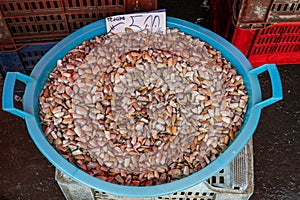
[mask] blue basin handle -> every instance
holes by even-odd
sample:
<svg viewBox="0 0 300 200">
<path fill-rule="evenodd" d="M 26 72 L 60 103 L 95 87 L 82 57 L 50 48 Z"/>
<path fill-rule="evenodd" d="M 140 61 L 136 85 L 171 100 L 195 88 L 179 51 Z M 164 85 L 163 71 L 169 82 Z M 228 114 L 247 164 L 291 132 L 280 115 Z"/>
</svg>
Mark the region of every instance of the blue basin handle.
<svg viewBox="0 0 300 200">
<path fill-rule="evenodd" d="M 270 105 L 281 100 L 283 98 L 282 85 L 279 73 L 277 68 L 275 64 L 265 64 L 261 66 L 250 70 L 249 73 L 252 74 L 253 74 L 258 78 L 257 76 L 262 73 L 266 71 L 268 71 L 268 72 L 270 76 L 272 88 L 272 97 L 262 101 L 255 104 L 255 107 L 261 109 Z"/>
<path fill-rule="evenodd" d="M 3 110 L 4 110 L 20 117 L 24 119 L 28 117 L 34 116 L 32 114 L 19 109 L 14 107 L 14 89 L 16 81 L 17 80 L 21 81 L 26 84 L 26 86 L 31 83 L 33 83 L 36 81 L 33 78 L 18 72 L 8 72 L 5 79 L 2 97 L 2 106 Z"/>
</svg>

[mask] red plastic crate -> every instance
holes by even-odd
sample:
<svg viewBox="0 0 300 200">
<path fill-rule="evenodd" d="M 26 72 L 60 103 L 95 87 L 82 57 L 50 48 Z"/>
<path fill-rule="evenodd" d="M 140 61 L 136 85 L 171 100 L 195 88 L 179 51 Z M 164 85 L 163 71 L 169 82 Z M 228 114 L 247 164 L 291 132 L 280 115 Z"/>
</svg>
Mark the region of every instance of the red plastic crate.
<svg viewBox="0 0 300 200">
<path fill-rule="evenodd" d="M 245 54 L 254 67 L 267 63 L 284 64 L 300 64 L 300 0 L 282 1 L 284 0 L 268 0 L 264 1 L 248 0 L 228 0 L 224 1 L 220 0 L 212 0 L 211 3 L 212 8 L 211 13 L 213 24 L 213 30 L 230 41 Z"/>
<path fill-rule="evenodd" d="M 293 23 L 280 23 L 261 29 L 256 30 L 237 28 L 235 29 L 232 40 L 232 43 L 244 53 L 254 67 L 267 63 L 284 64 L 300 64 L 300 22 L 295 22 Z"/>
</svg>

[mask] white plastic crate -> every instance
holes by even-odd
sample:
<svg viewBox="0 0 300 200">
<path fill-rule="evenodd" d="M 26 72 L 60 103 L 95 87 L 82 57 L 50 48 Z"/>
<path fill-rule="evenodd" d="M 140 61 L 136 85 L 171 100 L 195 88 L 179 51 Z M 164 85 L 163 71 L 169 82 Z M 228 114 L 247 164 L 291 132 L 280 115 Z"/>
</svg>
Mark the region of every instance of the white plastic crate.
<svg viewBox="0 0 300 200">
<path fill-rule="evenodd" d="M 219 172 L 206 181 L 186 190 L 165 196 L 153 198 L 143 198 L 146 200 L 233 200 L 245 200 L 249 199 L 253 192 L 254 187 L 253 184 L 254 173 L 253 168 L 253 153 L 252 138 L 244 149 L 240 153 L 232 162 Z M 67 200 L 133 200 L 137 198 L 128 198 L 115 196 L 102 192 L 94 190 L 84 185 L 77 183 L 61 172 L 56 169 L 55 178 L 59 185 Z"/>
</svg>

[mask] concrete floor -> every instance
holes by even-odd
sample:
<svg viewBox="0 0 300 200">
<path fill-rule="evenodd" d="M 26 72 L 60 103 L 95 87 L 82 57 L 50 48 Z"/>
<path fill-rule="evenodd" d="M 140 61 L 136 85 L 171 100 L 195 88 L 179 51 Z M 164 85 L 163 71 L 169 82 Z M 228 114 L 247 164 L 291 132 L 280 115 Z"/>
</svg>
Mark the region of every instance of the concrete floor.
<svg viewBox="0 0 300 200">
<path fill-rule="evenodd" d="M 254 145 L 254 182 L 255 186 L 254 193 L 250 200 L 293 200 L 300 199 L 300 101 L 299 85 L 300 65 L 287 65 L 285 66 L 279 66 L 279 69 L 282 81 L 284 94 L 284 100 L 266 108 L 262 112 L 259 124 L 253 137 Z M 28 134 L 25 124 L 23 120 L 0 109 L 0 119 L 1 123 L 0 136 L 0 200 L 32 199 L 55 200 L 64 200 L 63 194 L 54 179 L 54 173 L 55 169 L 51 164 L 37 149 Z M 185 8 L 177 12 L 176 4 L 165 4 L 163 1 L 158 5 L 169 10 L 168 15 L 192 21 L 196 21 L 197 11 L 192 3 L 187 3 Z M 262 90 L 265 98 L 271 95 L 270 81 L 267 75 L 263 74 L 260 78 Z M 2 80 L 0 86 L 0 90 L 2 94 Z M 193 13 L 188 11 L 193 9 Z"/>
</svg>

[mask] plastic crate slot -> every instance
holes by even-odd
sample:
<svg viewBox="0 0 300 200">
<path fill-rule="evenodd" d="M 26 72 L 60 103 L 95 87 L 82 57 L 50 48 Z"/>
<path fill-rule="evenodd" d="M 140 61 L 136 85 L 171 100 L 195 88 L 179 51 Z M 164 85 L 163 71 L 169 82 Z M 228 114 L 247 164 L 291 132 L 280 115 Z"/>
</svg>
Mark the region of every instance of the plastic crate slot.
<svg viewBox="0 0 300 200">
<path fill-rule="evenodd" d="M 257 46 L 256 48 L 253 49 L 253 54 L 257 54 L 258 50 Z"/>
<path fill-rule="evenodd" d="M 30 30 L 28 26 L 25 26 L 26 31 L 29 32 L 30 32 Z"/>
<path fill-rule="evenodd" d="M 22 8 L 20 3 L 16 3 L 18 10 L 22 10 Z"/>
<path fill-rule="evenodd" d="M 24 92 L 26 86 L 22 81 L 16 80 L 14 88 L 14 97 L 13 102 L 14 100 L 14 106 L 19 109 L 23 110 L 23 104 L 21 103 Z"/>
<path fill-rule="evenodd" d="M 224 184 L 224 177 L 222 176 L 219 177 L 219 182 L 223 184 Z"/>
<path fill-rule="evenodd" d="M 300 26 L 289 26 L 291 27 L 287 27 L 287 31 L 283 32 L 286 34 L 287 32 L 288 34 L 292 33 L 299 34 L 300 30 Z"/>
<path fill-rule="evenodd" d="M 289 50 L 287 51 L 291 52 L 293 50 L 294 46 L 293 45 L 289 45 Z"/>
<path fill-rule="evenodd" d="M 81 5 L 80 6 L 80 1 L 79 0 L 75 0 L 75 3 L 76 7 L 80 7 Z"/>
<path fill-rule="evenodd" d="M 73 7 L 73 5 L 72 0 L 68 0 L 67 4 L 68 4 L 69 7 Z"/>
<path fill-rule="evenodd" d="M 60 2 L 60 6 L 58 2 L 59 1 L 46 1 L 40 2 L 42 1 L 39 1 L 35 2 L 31 2 L 32 9 L 34 10 L 41 11 L 45 11 L 45 9 L 49 10 L 50 8 L 50 11 L 55 11 L 59 10 L 57 8 L 63 7 L 61 5 L 60 7 L 61 3 Z"/>
<path fill-rule="evenodd" d="M 65 3 L 67 3 L 67 6 L 72 7 L 73 7 L 73 5 L 72 0 L 69 0 Z"/>
<path fill-rule="evenodd" d="M 23 31 L 22 26 L 18 26 L 18 29 L 21 34 Z"/>
<path fill-rule="evenodd" d="M 277 43 L 280 39 L 280 37 L 271 37 L 267 38 L 267 43 L 271 43 L 272 44 Z"/>
<path fill-rule="evenodd" d="M 272 46 L 270 49 L 270 51 L 275 53 L 277 51 L 278 47 L 279 46 Z"/>
<path fill-rule="evenodd" d="M 105 4 L 104 0 L 98 0 L 98 6 L 100 6 L 105 5 Z"/>
<path fill-rule="evenodd" d="M 284 45 L 282 49 L 282 52 L 289 52 L 289 45 Z"/>
<path fill-rule="evenodd" d="M 293 45 L 286 45 L 285 52 L 291 52 L 293 48 Z"/>
<path fill-rule="evenodd" d="M 8 10 L 5 4 L 1 4 L 1 7 L 3 11 L 8 11 Z"/>
<path fill-rule="evenodd" d="M 285 26 L 284 31 L 280 34 L 291 34 L 296 33 L 296 34 L 300 32 L 297 32 L 297 26 Z"/>
<path fill-rule="evenodd" d="M 81 0 L 68 0 L 67 3 L 67 7 L 72 8 L 76 8 L 89 7 L 93 7 L 97 6 L 97 1 L 95 0 L 79 1 Z"/>
<path fill-rule="evenodd" d="M 211 180 L 212 178 L 212 184 L 216 183 L 216 177 L 214 176 L 212 176 Z"/>
<path fill-rule="evenodd" d="M 283 52 L 282 51 L 283 46 L 278 46 L 277 51 L 279 53 Z"/>
<path fill-rule="evenodd" d="M 58 30 L 56 24 L 52 24 L 52 28 L 55 32 L 56 31 Z"/>
<path fill-rule="evenodd" d="M 9 6 L 10 6 L 10 10 L 12 11 L 16 10 L 15 9 L 14 5 L 16 4 L 10 3 Z"/>
<path fill-rule="evenodd" d="M 262 42 L 263 38 L 258 38 L 257 43 L 258 44 L 262 44 L 263 42 L 263 40 Z"/>
<path fill-rule="evenodd" d="M 10 28 L 12 33 L 16 33 L 17 32 L 15 28 L 16 27 L 12 27 Z"/>
<path fill-rule="evenodd" d="M 75 0 L 75 7 L 81 7 L 84 6 L 80 4 L 84 3 L 84 1 L 80 2 L 80 0 Z"/>
<path fill-rule="evenodd" d="M 273 44 L 276 44 L 279 40 L 280 37 L 259 37 L 256 42 L 256 45 Z"/>
<path fill-rule="evenodd" d="M 54 8 L 59 8 L 57 1 L 53 1 Z"/>
<path fill-rule="evenodd" d="M 30 10 L 29 3 L 25 2 L 24 5 L 26 10 Z"/>
<path fill-rule="evenodd" d="M 39 2 L 39 7 L 40 9 L 44 9 L 44 7 L 43 2 Z"/>
<path fill-rule="evenodd" d="M 289 4 L 285 3 L 287 4 L 284 4 L 282 11 L 284 11 L 288 10 Z"/>
<path fill-rule="evenodd" d="M 297 3 L 283 3 L 285 4 L 279 3 L 275 3 L 272 8 L 271 10 L 275 13 L 284 13 L 291 14 L 291 11 L 295 11 L 298 9 L 294 9 L 298 6 L 300 5 Z"/>
<path fill-rule="evenodd" d="M 267 46 L 263 46 L 260 50 L 262 51 L 258 52 L 261 54 L 266 53 L 266 52 L 268 48 Z"/>
<path fill-rule="evenodd" d="M 296 36 L 290 36 L 290 38 L 291 38 L 289 42 L 293 43 L 296 42 L 294 43 L 299 42 L 300 42 L 300 37 Z"/>
<path fill-rule="evenodd" d="M 31 3 L 32 9 L 37 9 L 35 2 L 33 2 Z"/>
<path fill-rule="evenodd" d="M 296 6 L 295 2 L 294 4 L 293 2 L 290 7 L 290 11 L 293 11 Z"/>
<path fill-rule="evenodd" d="M 46 4 L 47 8 L 51 8 L 51 5 L 49 1 L 46 1 Z"/>
<path fill-rule="evenodd" d="M 261 35 L 265 35 L 272 34 L 272 28 L 266 28 L 268 29 L 264 29 L 261 31 Z"/>
<path fill-rule="evenodd" d="M 282 39 L 278 42 L 284 43 L 297 42 L 297 36 L 284 36 L 286 37 L 282 37 Z"/>
</svg>

